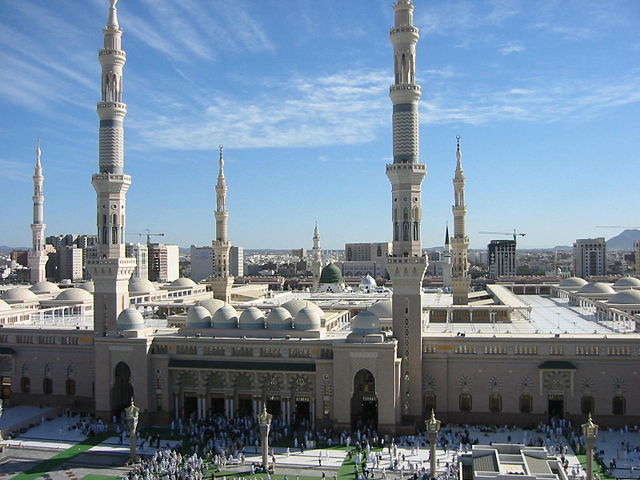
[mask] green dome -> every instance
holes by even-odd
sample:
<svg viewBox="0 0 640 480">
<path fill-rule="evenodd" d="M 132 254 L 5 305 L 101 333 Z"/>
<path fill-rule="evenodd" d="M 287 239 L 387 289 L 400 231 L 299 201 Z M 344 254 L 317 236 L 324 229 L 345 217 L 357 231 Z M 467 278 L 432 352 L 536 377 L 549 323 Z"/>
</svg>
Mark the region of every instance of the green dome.
<svg viewBox="0 0 640 480">
<path fill-rule="evenodd" d="M 341 271 L 334 263 L 328 263 L 322 270 L 319 282 L 321 284 L 342 284 L 344 283 Z"/>
</svg>

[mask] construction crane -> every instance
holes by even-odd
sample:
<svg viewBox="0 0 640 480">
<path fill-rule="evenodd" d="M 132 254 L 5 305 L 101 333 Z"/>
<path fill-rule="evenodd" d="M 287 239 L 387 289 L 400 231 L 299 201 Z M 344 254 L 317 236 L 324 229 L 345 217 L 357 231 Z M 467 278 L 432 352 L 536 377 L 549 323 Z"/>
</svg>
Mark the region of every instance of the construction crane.
<svg viewBox="0 0 640 480">
<path fill-rule="evenodd" d="M 147 244 L 151 243 L 150 242 L 150 238 L 153 236 L 157 236 L 164 237 L 165 233 L 150 233 L 150 229 L 145 229 L 145 233 L 127 233 L 127 235 L 137 235 L 141 238 L 146 235 Z"/>
<path fill-rule="evenodd" d="M 526 236 L 526 233 L 515 232 L 517 231 L 514 227 L 513 233 L 507 232 L 480 232 L 478 233 L 483 234 L 500 235 L 513 236 L 513 240 L 515 243 L 517 235 L 518 236 L 522 236 L 522 237 Z"/>
</svg>

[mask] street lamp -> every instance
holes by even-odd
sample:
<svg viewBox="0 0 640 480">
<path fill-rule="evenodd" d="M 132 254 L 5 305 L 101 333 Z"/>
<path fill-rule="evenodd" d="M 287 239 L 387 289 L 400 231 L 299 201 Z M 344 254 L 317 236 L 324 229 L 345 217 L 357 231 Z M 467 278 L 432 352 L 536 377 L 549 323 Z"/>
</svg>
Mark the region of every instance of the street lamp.
<svg viewBox="0 0 640 480">
<path fill-rule="evenodd" d="M 582 428 L 583 435 L 585 439 L 586 451 L 586 459 L 587 465 L 586 480 L 592 480 L 593 476 L 593 451 L 595 447 L 595 443 L 598 432 L 599 427 L 592 422 L 591 413 L 589 413 L 587 422 L 581 426 Z"/>
<path fill-rule="evenodd" d="M 266 403 L 263 407 L 262 413 L 257 416 L 258 421 L 262 437 L 262 459 L 265 472 L 268 470 L 268 436 L 272 418 L 272 414 L 268 413 L 266 409 Z M 274 469 L 275 471 L 275 464 Z"/>
<path fill-rule="evenodd" d="M 138 423 L 139 413 L 140 409 L 135 405 L 132 397 L 130 406 L 125 409 L 127 423 L 129 427 L 130 431 L 130 461 L 135 461 L 136 455 L 136 430 Z"/>
<path fill-rule="evenodd" d="M 435 478 L 436 474 L 436 450 L 437 436 L 441 425 L 441 421 L 435 418 L 434 410 L 432 409 L 431 417 L 427 420 L 425 420 L 426 431 L 429 438 L 430 446 L 430 472 L 431 478 Z"/>
</svg>

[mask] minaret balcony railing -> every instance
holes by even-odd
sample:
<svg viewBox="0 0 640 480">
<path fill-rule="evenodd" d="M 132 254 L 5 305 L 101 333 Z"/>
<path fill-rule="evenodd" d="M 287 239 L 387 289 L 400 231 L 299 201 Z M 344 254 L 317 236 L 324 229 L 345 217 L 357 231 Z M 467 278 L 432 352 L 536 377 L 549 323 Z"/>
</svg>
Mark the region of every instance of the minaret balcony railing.
<svg viewBox="0 0 640 480">
<path fill-rule="evenodd" d="M 122 50 L 112 49 L 102 49 L 100 50 L 99 51 L 99 56 L 112 55 L 118 57 L 126 58 L 126 52 Z"/>
<path fill-rule="evenodd" d="M 398 26 L 396 27 L 392 27 L 390 30 L 390 35 L 394 36 L 392 35 L 399 33 L 412 33 L 416 35 L 417 37 L 419 34 L 419 30 L 417 27 L 413 26 Z"/>
<path fill-rule="evenodd" d="M 414 91 L 421 92 L 421 88 L 420 85 L 414 84 L 398 84 L 390 86 L 390 92 L 399 91 L 403 91 L 410 90 Z"/>
<path fill-rule="evenodd" d="M 425 263 L 426 257 L 422 255 L 418 256 L 413 256 L 401 257 L 391 256 L 387 258 L 387 263 L 391 265 L 419 265 Z"/>
<path fill-rule="evenodd" d="M 93 180 L 106 180 L 111 182 L 115 181 L 122 182 L 131 182 L 131 176 L 126 174 L 121 174 L 101 173 L 91 175 Z"/>
<path fill-rule="evenodd" d="M 395 170 L 405 170 L 422 171 L 426 171 L 426 165 L 421 163 L 395 163 L 391 164 L 386 164 L 386 170 L 387 172 Z"/>
</svg>

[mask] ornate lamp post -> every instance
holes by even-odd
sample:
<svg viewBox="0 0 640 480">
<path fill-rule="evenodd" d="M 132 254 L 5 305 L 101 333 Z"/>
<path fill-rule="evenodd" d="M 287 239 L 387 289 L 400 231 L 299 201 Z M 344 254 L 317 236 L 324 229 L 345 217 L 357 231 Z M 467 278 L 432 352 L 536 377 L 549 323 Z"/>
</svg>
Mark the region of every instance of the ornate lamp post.
<svg viewBox="0 0 640 480">
<path fill-rule="evenodd" d="M 268 465 L 268 438 L 272 417 L 273 416 L 266 411 L 266 403 L 263 407 L 262 413 L 257 416 L 258 421 L 262 437 L 262 457 L 263 465 L 266 472 Z M 274 467 L 275 470 L 275 464 Z"/>
<path fill-rule="evenodd" d="M 130 406 L 125 409 L 127 423 L 129 427 L 130 431 L 130 461 L 135 461 L 136 455 L 136 431 L 138 423 L 139 413 L 140 409 L 136 407 L 132 398 Z"/>
<path fill-rule="evenodd" d="M 586 480 L 592 480 L 593 476 L 593 451 L 595 447 L 595 443 L 598 432 L 599 427 L 592 422 L 591 414 L 589 413 L 588 419 L 586 423 L 581 426 L 582 428 L 583 435 L 585 439 L 586 451 L 586 470 L 587 468 L 586 476 Z"/>
<path fill-rule="evenodd" d="M 430 474 L 431 478 L 436 478 L 436 450 L 437 436 L 441 425 L 441 421 L 436 419 L 432 408 L 432 413 L 430 418 L 425 421 L 426 431 L 429 439 L 430 445 Z"/>
</svg>

